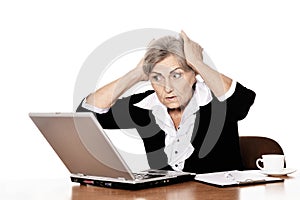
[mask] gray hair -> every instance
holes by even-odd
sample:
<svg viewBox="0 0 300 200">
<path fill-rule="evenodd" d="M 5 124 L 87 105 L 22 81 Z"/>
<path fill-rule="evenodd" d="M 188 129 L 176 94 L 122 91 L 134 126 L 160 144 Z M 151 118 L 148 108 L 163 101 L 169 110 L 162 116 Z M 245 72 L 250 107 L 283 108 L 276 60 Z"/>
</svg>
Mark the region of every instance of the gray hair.
<svg viewBox="0 0 300 200">
<path fill-rule="evenodd" d="M 148 75 L 150 74 L 154 67 L 157 63 L 172 55 L 176 58 L 183 69 L 188 71 L 191 70 L 186 61 L 186 59 L 184 53 L 184 43 L 182 38 L 180 36 L 178 39 L 172 36 L 164 36 L 150 43 L 144 57 L 144 64 L 143 68 L 145 73 Z"/>
</svg>

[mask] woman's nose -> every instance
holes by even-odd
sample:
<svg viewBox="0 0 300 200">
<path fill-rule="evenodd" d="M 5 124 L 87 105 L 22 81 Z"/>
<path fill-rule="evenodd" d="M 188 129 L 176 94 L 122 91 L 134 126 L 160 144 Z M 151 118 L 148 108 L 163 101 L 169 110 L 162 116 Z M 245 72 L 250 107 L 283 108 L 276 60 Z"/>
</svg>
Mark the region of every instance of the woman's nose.
<svg viewBox="0 0 300 200">
<path fill-rule="evenodd" d="M 171 81 L 165 81 L 165 83 L 164 88 L 166 93 L 169 93 L 173 91 L 173 88 L 171 83 L 169 82 Z"/>
</svg>

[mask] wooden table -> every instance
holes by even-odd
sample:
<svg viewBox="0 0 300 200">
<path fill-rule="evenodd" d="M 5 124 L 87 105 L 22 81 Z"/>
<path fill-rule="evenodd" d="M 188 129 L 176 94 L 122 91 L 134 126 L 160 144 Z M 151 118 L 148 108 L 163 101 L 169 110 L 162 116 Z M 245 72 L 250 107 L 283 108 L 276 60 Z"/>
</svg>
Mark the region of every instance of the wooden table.
<svg viewBox="0 0 300 200">
<path fill-rule="evenodd" d="M 32 180 L 4 181 L 0 180 L 0 199 L 6 200 L 17 199 L 23 200 L 30 199 L 41 199 L 45 200 L 49 199 L 54 200 L 93 200 L 97 199 L 120 200 L 126 199 L 143 200 L 155 199 L 160 200 L 168 199 L 169 200 L 192 200 L 196 199 L 211 200 L 215 200 L 219 199 L 226 200 L 243 200 L 247 199 L 252 200 L 260 200 L 264 199 L 277 200 L 300 200 L 300 176 L 297 174 L 285 177 L 285 182 L 238 187 L 220 188 L 192 181 L 173 185 L 136 191 L 129 191 L 116 189 L 112 189 L 90 186 L 81 186 L 68 180 Z"/>
</svg>

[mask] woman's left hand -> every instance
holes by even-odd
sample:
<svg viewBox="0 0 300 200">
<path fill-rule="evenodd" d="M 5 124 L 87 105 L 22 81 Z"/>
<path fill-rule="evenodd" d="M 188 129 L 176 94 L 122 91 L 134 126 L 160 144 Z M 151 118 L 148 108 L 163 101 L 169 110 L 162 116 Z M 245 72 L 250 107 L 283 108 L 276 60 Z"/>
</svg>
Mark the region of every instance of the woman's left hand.
<svg viewBox="0 0 300 200">
<path fill-rule="evenodd" d="M 187 63 L 195 72 L 199 74 L 199 69 L 196 67 L 203 63 L 203 53 L 202 55 L 203 48 L 197 43 L 193 41 L 188 37 L 184 31 L 181 31 L 180 35 L 183 39 L 184 43 L 184 52 Z"/>
</svg>

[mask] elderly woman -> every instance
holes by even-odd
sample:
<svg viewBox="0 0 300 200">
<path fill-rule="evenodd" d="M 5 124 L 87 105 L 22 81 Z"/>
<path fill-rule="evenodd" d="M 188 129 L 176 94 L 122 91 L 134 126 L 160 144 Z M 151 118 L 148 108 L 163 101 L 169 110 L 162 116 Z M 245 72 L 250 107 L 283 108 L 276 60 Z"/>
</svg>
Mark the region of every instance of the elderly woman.
<svg viewBox="0 0 300 200">
<path fill-rule="evenodd" d="M 245 118 L 255 98 L 255 93 L 235 81 L 213 69 L 203 62 L 202 49 L 200 45 L 189 39 L 187 35 L 182 31 L 179 38 L 168 36 L 157 39 L 151 42 L 143 58 L 135 68 L 120 78 L 99 89 L 83 100 L 77 111 L 82 112 L 93 111 L 102 127 L 107 129 L 136 128 L 143 141 L 149 165 L 153 169 L 166 169 L 200 173 L 239 169 L 243 169 L 240 153 L 238 127 L 238 121 Z M 119 99 L 122 94 L 138 82 L 150 80 L 153 90 Z M 196 75 L 200 75 L 203 81 L 197 80 Z"/>
</svg>

